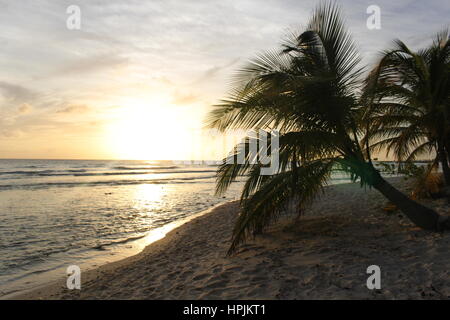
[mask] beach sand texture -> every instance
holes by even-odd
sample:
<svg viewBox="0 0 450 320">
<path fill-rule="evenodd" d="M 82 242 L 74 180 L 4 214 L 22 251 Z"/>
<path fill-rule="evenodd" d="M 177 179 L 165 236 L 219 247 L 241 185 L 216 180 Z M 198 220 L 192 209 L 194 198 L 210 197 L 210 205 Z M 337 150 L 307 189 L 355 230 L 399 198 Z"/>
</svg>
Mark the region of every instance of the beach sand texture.
<svg viewBox="0 0 450 320">
<path fill-rule="evenodd" d="M 70 291 L 66 288 L 65 279 L 15 297 L 21 299 L 446 299 L 450 298 L 450 233 L 434 233 L 417 229 L 399 212 L 388 215 L 381 209 L 387 202 L 376 190 L 364 189 L 357 184 L 344 184 L 327 187 L 325 192 L 297 223 L 282 220 L 262 235 L 246 243 L 231 257 L 226 256 L 233 225 L 238 212 L 238 202 L 232 202 L 218 207 L 206 214 L 170 232 L 165 238 L 150 245 L 138 255 L 82 273 L 82 289 Z M 369 290 L 365 284 L 369 276 L 366 272 L 367 267 L 374 264 L 381 267 L 381 290 Z M 423 202 L 444 215 L 449 215 L 449 207 L 446 198 Z M 394 178 L 392 183 L 405 191 L 406 186 L 402 179 Z"/>
</svg>

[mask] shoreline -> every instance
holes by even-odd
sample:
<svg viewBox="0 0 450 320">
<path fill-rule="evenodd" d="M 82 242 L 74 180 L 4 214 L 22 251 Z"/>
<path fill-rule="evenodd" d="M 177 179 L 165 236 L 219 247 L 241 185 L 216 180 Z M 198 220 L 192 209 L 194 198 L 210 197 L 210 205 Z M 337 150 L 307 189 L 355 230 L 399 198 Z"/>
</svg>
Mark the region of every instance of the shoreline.
<svg viewBox="0 0 450 320">
<path fill-rule="evenodd" d="M 85 271 L 86 273 L 94 271 L 107 265 L 111 265 L 132 258 L 141 254 L 151 245 L 167 237 L 168 234 L 197 218 L 201 216 L 206 215 L 215 209 L 222 206 L 237 201 L 235 200 L 231 200 L 217 204 L 212 207 L 202 211 L 197 212 L 190 216 L 167 224 L 150 231 L 144 236 L 132 241 L 126 242 L 136 247 L 135 249 L 129 251 L 134 253 L 126 256 L 118 257 L 115 261 L 97 264 L 91 264 Z M 27 289 L 21 289 L 0 296 L 0 300 L 10 300 L 21 299 L 20 297 L 28 295 L 44 288 L 51 287 L 59 285 L 67 280 L 60 275 L 59 279 L 53 279 L 42 283 Z"/>
<path fill-rule="evenodd" d="M 364 190 L 355 183 L 328 186 L 320 201 L 316 201 L 298 223 L 281 221 L 272 227 L 264 234 L 242 245 L 235 256 L 226 256 L 234 220 L 239 212 L 236 200 L 215 207 L 172 230 L 161 239 L 150 244 L 138 254 L 82 273 L 81 278 L 81 290 L 68 291 L 65 286 L 65 278 L 24 293 L 16 294 L 8 299 L 350 299 L 448 299 L 450 295 L 450 279 L 448 270 L 450 235 L 432 233 L 416 228 L 399 212 L 389 215 L 381 210 L 387 201 L 374 190 Z M 366 268 L 373 264 L 380 265 L 382 272 L 382 283 L 387 287 L 374 291 L 368 290 L 366 286 Z M 443 214 L 449 214 L 448 205 L 442 201 L 426 203 Z M 397 187 L 403 185 L 400 178 L 390 178 Z"/>
</svg>

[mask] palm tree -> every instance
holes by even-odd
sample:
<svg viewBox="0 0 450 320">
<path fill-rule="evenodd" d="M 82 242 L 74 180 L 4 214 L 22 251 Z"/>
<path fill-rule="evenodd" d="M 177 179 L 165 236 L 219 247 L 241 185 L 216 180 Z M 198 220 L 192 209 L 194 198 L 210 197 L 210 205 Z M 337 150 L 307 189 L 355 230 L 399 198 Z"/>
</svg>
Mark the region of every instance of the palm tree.
<svg viewBox="0 0 450 320">
<path fill-rule="evenodd" d="M 358 92 L 363 69 L 359 67 L 360 59 L 354 43 L 344 26 L 340 9 L 336 4 L 328 3 L 317 7 L 310 21 L 306 31 L 297 36 L 292 35 L 284 42 L 282 50 L 261 54 L 253 60 L 238 74 L 235 87 L 227 97 L 209 113 L 208 126 L 224 131 L 237 129 L 252 130 L 279 130 L 279 170 L 273 175 L 260 175 L 262 163 L 254 161 L 254 155 L 246 148 L 258 137 L 248 136 L 223 162 L 217 172 L 217 193 L 223 192 L 240 176 L 245 175 L 247 179 L 241 197 L 241 211 L 234 228 L 229 255 L 249 236 L 262 230 L 279 216 L 289 206 L 295 203 L 299 212 L 318 195 L 330 178 L 333 168 L 339 167 L 350 173 L 354 180 L 359 179 L 362 185 L 374 187 L 406 214 L 416 225 L 429 230 L 441 230 L 449 226 L 436 212 L 413 201 L 385 181 L 372 164 L 369 152 L 365 150 L 359 138 L 364 134 L 364 108 L 360 107 Z M 245 161 L 239 163 L 228 160 L 242 157 Z"/>
<path fill-rule="evenodd" d="M 432 45 L 425 49 L 415 52 L 400 40 L 395 40 L 393 48 L 383 52 L 381 60 L 368 77 L 365 88 L 365 94 L 366 103 L 369 107 L 367 115 L 371 118 L 366 120 L 371 123 L 371 129 L 369 133 L 372 141 L 372 149 L 386 149 L 387 153 L 392 151 L 399 161 L 414 161 L 418 156 L 436 154 L 435 164 L 441 163 L 446 184 L 450 187 L 450 170 L 449 166 L 450 156 L 450 50 L 449 29 L 437 34 Z"/>
</svg>

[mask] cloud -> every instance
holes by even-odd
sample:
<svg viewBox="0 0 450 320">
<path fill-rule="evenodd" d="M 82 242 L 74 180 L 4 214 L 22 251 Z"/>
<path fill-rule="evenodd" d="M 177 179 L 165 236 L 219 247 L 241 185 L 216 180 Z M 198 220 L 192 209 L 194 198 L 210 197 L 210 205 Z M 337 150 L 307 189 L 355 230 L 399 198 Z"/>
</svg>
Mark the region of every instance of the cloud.
<svg viewBox="0 0 450 320">
<path fill-rule="evenodd" d="M 7 130 L 9 129 L 2 129 L 4 130 L 0 130 L 0 136 L 4 137 L 5 138 L 17 138 L 22 136 L 23 134 L 23 132 L 21 130 L 17 129 L 13 129 Z"/>
<path fill-rule="evenodd" d="M 56 113 L 68 114 L 79 113 L 85 113 L 89 111 L 90 109 L 90 107 L 86 105 L 82 104 L 71 104 L 73 105 L 68 105 L 56 111 Z"/>
<path fill-rule="evenodd" d="M 18 113 L 21 114 L 26 114 L 30 112 L 33 108 L 30 104 L 26 103 L 21 104 L 18 108 Z"/>
<path fill-rule="evenodd" d="M 218 66 L 214 66 L 209 69 L 205 72 L 204 73 L 201 79 L 203 80 L 205 79 L 209 79 L 213 77 L 217 74 L 221 72 L 223 70 L 225 70 L 233 66 L 240 61 L 240 58 L 236 58 L 223 65 Z"/>
<path fill-rule="evenodd" d="M 21 102 L 35 98 L 36 94 L 33 91 L 26 88 L 22 86 L 11 83 L 4 81 L 0 81 L 0 91 L 2 95 L 7 101 L 12 102 Z"/>
<path fill-rule="evenodd" d="M 175 92 L 173 95 L 172 103 L 176 104 L 177 105 L 186 105 L 191 104 L 201 99 L 201 97 L 193 93 L 185 94 L 179 92 Z"/>
<path fill-rule="evenodd" d="M 103 69 L 110 69 L 126 65 L 129 61 L 128 59 L 120 56 L 109 53 L 110 54 L 102 54 L 89 57 L 82 58 L 63 67 L 54 73 L 54 75 L 64 75 L 76 73 L 90 73 L 97 72 Z"/>
</svg>

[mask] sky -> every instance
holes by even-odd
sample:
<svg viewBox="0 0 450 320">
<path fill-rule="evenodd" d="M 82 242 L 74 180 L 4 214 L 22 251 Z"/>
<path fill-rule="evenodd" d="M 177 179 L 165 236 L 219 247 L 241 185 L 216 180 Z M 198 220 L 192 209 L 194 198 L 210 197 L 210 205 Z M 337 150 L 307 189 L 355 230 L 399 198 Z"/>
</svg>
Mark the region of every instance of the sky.
<svg viewBox="0 0 450 320">
<path fill-rule="evenodd" d="M 83 0 L 28 0 L 14 1 L 0 0 L 0 158 L 95 159 L 219 159 L 229 148 L 236 137 L 219 137 L 217 133 L 203 130 L 205 117 L 211 106 L 226 96 L 233 73 L 258 53 L 279 47 L 280 42 L 289 31 L 302 31 L 318 1 L 301 0 L 231 0 L 160 0 Z M 380 50 L 388 48 L 394 38 L 400 38 L 413 48 L 425 46 L 436 32 L 449 25 L 450 3 L 446 0 L 417 1 L 409 0 L 395 1 L 389 0 L 351 1 L 340 1 L 350 30 L 359 46 L 365 64 L 372 65 L 377 59 Z M 370 5 L 377 5 L 381 10 L 381 30 L 369 30 L 365 24 L 370 15 L 366 11 Z M 67 13 L 67 8 L 74 5 L 80 7 L 80 29 L 69 29 L 66 24 L 73 12 Z"/>
</svg>

